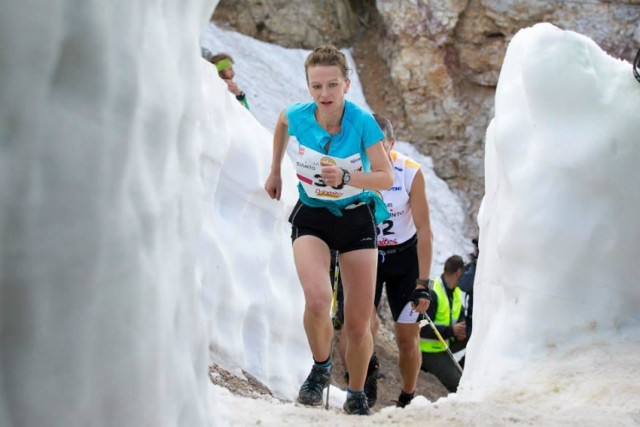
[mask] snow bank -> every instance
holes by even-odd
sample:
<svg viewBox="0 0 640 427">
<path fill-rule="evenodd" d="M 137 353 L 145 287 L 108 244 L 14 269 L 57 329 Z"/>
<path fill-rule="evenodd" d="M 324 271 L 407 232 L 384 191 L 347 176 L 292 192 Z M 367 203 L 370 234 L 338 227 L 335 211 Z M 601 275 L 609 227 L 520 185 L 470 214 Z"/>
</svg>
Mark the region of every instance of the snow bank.
<svg viewBox="0 0 640 427">
<path fill-rule="evenodd" d="M 244 369 L 269 386 L 276 395 L 292 398 L 308 372 L 311 357 L 302 326 L 303 297 L 293 263 L 288 215 L 297 199 L 295 176 L 291 163 L 285 160 L 282 165 L 283 194 L 280 202 L 269 199 L 263 187 L 271 162 L 272 135 L 227 91 L 226 85 L 218 77 L 214 66 L 201 60 L 203 92 L 208 95 L 206 107 L 207 117 L 201 124 L 211 136 L 204 146 L 202 157 L 202 175 L 205 189 L 203 233 L 200 261 L 203 272 L 203 294 L 208 318 L 211 360 L 240 375 Z"/>
<path fill-rule="evenodd" d="M 603 391 L 628 382 L 629 370 L 638 372 L 638 363 L 620 366 L 602 357 L 608 347 L 638 348 L 640 337 L 640 266 L 637 262 L 637 250 L 640 239 L 640 193 L 638 186 L 640 155 L 639 137 L 640 85 L 633 79 L 629 63 L 607 56 L 593 41 L 581 35 L 543 23 L 519 32 L 509 46 L 496 93 L 496 113 L 486 137 L 486 192 L 479 217 L 481 243 L 474 315 L 474 334 L 468 349 L 468 362 L 462 388 L 482 394 L 510 387 L 521 387 L 531 394 L 539 383 L 565 391 L 570 382 L 574 388 L 569 397 L 573 405 L 586 403 Z M 636 402 L 640 389 L 637 383 L 629 386 L 624 396 Z M 587 362 L 594 366 L 608 363 L 608 369 L 582 373 Z M 556 375 L 555 363 L 566 367 L 565 375 Z M 578 358 L 582 362 L 568 367 L 562 362 Z"/>
<path fill-rule="evenodd" d="M 199 171 L 201 145 L 206 139 L 198 130 L 201 102 L 199 34 L 217 1 L 119 2 L 3 2 L 0 17 L 0 233 L 0 384 L 0 426 L 80 426 L 207 425 L 210 421 L 207 393 L 208 339 L 196 272 L 198 245 L 201 234 L 203 188 Z"/>
</svg>

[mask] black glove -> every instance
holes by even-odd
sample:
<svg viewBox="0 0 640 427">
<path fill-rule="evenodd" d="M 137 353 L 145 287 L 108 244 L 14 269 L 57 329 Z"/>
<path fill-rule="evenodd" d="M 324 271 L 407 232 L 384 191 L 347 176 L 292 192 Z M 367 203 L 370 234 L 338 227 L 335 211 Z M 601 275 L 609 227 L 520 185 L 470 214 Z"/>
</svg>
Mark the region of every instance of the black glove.
<svg viewBox="0 0 640 427">
<path fill-rule="evenodd" d="M 424 298 L 430 301 L 431 301 L 431 298 L 429 290 L 424 288 L 415 288 L 412 293 L 411 300 L 416 306 L 419 304 L 419 299 Z"/>
</svg>

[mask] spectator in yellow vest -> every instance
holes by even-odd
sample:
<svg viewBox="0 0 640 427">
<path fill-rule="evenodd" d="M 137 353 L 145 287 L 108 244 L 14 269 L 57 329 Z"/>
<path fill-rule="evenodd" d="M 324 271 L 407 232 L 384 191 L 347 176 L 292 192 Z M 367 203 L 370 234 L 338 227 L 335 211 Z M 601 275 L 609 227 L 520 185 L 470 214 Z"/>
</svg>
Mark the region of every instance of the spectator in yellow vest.
<svg viewBox="0 0 640 427">
<path fill-rule="evenodd" d="M 466 346 L 467 335 L 465 318 L 462 308 L 462 292 L 457 285 L 464 271 L 464 261 L 460 256 L 454 255 L 445 260 L 444 273 L 435 279 L 431 293 L 431 303 L 427 311 L 429 316 L 452 352 L 458 351 Z M 422 353 L 422 362 L 421 369 L 436 376 L 445 387 L 451 392 L 456 392 L 460 380 L 461 374 L 448 353 L 446 348 L 437 338 L 431 328 L 423 327 L 420 333 L 420 349 Z"/>
</svg>

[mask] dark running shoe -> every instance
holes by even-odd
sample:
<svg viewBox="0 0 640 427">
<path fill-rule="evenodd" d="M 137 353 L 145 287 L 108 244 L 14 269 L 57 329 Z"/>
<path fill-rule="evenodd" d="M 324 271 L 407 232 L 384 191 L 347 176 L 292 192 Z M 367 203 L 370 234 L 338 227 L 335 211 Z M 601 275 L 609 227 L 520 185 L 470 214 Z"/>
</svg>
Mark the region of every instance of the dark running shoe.
<svg viewBox="0 0 640 427">
<path fill-rule="evenodd" d="M 379 362 L 376 353 L 373 354 L 370 360 L 364 386 L 364 391 L 367 398 L 368 407 L 371 408 L 376 404 L 377 398 L 377 383 L 379 372 Z"/>
<path fill-rule="evenodd" d="M 411 403 L 411 402 L 414 397 L 414 393 L 408 394 L 403 391 L 401 391 L 401 393 L 397 401 L 396 402 L 396 407 L 403 408 Z"/>
<path fill-rule="evenodd" d="M 315 365 L 313 365 L 310 373 L 305 381 L 301 386 L 297 400 L 301 404 L 309 406 L 320 406 L 323 402 L 323 389 L 329 385 L 331 372 L 330 369 L 326 369 L 320 368 Z"/>
<path fill-rule="evenodd" d="M 343 406 L 344 411 L 348 414 L 353 415 L 372 415 L 367 402 L 367 396 L 363 393 L 358 393 L 356 394 L 348 394 L 347 398 Z"/>
</svg>

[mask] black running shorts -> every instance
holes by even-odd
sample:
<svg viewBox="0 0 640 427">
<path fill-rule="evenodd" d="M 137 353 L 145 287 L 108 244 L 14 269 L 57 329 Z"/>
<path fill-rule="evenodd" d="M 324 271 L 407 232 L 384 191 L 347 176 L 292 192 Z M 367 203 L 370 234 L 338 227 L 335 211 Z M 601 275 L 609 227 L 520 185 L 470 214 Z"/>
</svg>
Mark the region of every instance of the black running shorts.
<svg viewBox="0 0 640 427">
<path fill-rule="evenodd" d="M 416 280 L 419 274 L 418 258 L 417 253 L 417 244 L 414 242 L 395 253 L 388 253 L 379 247 L 376 288 L 375 300 L 374 301 L 376 308 L 380 301 L 383 286 L 386 286 L 386 292 L 389 305 L 394 321 L 397 321 L 403 309 L 410 300 L 413 292 L 416 286 Z"/>
<path fill-rule="evenodd" d="M 376 288 L 374 303 L 377 309 L 380 302 L 383 286 L 386 286 L 387 297 L 393 320 L 397 321 L 403 309 L 410 300 L 416 285 L 416 280 L 419 274 L 416 239 L 414 237 L 409 244 L 400 244 L 401 249 L 388 247 L 386 252 L 379 247 Z M 334 329 L 339 330 L 344 320 L 343 310 L 344 306 L 341 280 L 338 281 L 338 303 L 336 317 L 334 321 Z M 332 255 L 330 278 L 333 286 L 334 276 L 335 260 Z"/>
<path fill-rule="evenodd" d="M 339 251 L 341 253 L 362 249 L 373 249 L 377 248 L 376 222 L 372 208 L 367 204 L 363 203 L 353 209 L 342 209 L 343 216 L 338 217 L 325 208 L 318 208 L 310 207 L 298 201 L 288 220 L 292 225 L 292 242 L 301 236 L 310 235 L 318 237 L 326 243 L 330 249 Z"/>
</svg>

